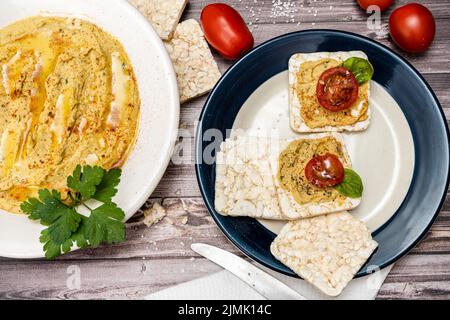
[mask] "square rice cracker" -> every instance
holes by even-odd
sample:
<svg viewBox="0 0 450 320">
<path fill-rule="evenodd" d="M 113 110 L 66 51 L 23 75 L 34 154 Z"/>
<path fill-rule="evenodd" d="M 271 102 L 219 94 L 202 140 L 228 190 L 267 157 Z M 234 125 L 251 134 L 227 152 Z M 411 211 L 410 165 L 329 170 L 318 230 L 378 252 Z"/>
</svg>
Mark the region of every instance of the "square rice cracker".
<svg viewBox="0 0 450 320">
<path fill-rule="evenodd" d="M 296 140 L 307 139 L 317 139 L 329 136 L 333 137 L 342 144 L 343 154 L 344 159 L 342 159 L 344 167 L 352 168 L 351 161 L 345 146 L 345 143 L 341 134 L 335 132 L 333 133 L 310 134 L 299 139 L 294 139 L 284 140 L 280 145 L 280 150 L 273 150 L 270 156 L 270 163 L 274 182 L 278 197 L 281 210 L 284 216 L 285 216 L 290 220 L 294 220 L 304 218 L 346 210 L 352 209 L 358 206 L 361 202 L 361 198 L 354 199 L 346 197 L 344 201 L 338 203 L 333 201 L 311 204 L 299 204 L 294 198 L 289 191 L 284 190 L 281 186 L 278 180 L 278 168 L 279 156 L 284 149 L 292 142 Z"/>
<path fill-rule="evenodd" d="M 290 119 L 290 123 L 292 130 L 303 133 L 314 132 L 347 131 L 362 131 L 368 128 L 371 119 L 370 104 L 367 113 L 368 117 L 366 120 L 358 122 L 352 125 L 340 126 L 326 126 L 318 128 L 309 128 L 301 116 L 301 104 L 297 94 L 297 74 L 302 63 L 309 61 L 314 61 L 326 58 L 333 58 L 342 62 L 351 57 L 358 57 L 367 59 L 367 55 L 361 51 L 349 51 L 347 52 L 332 52 L 302 53 L 294 54 L 289 61 L 289 99 Z M 370 84 L 368 84 L 369 98 L 370 100 Z"/>
<path fill-rule="evenodd" d="M 338 296 L 352 279 L 372 254 L 378 245 L 372 238 L 369 230 L 365 224 L 344 210 L 343 212 L 336 213 L 290 222 L 286 224 L 271 245 L 270 249 L 275 258 L 287 266 L 300 276 L 329 296 Z"/>
<path fill-rule="evenodd" d="M 215 208 L 218 213 L 227 216 L 244 216 L 256 218 L 279 220 L 287 220 L 282 214 L 280 209 L 268 158 L 270 148 L 268 139 L 262 138 L 238 135 L 228 139 L 221 144 L 221 149 L 216 156 Z"/>
<path fill-rule="evenodd" d="M 150 22 L 162 40 L 169 40 L 172 36 L 175 29 L 188 2 L 188 0 L 128 0 L 131 4 L 139 10 Z"/>
<path fill-rule="evenodd" d="M 177 77 L 181 103 L 202 95 L 210 91 L 221 77 L 221 74 L 209 48 L 199 24 L 196 20 L 190 19 L 179 24 L 176 29 L 173 37 L 169 42 L 165 42 L 166 48 L 171 58 Z"/>
</svg>

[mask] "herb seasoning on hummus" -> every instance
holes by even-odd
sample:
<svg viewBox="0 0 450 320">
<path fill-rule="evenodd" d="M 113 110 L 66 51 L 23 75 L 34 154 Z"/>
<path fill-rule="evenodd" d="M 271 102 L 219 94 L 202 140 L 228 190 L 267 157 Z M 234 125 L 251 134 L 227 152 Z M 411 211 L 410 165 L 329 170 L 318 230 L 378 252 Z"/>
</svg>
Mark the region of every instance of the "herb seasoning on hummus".
<svg viewBox="0 0 450 320">
<path fill-rule="evenodd" d="M 297 94 L 302 106 L 301 111 L 301 115 L 308 127 L 313 128 L 323 127 L 328 125 L 335 126 L 340 126 L 351 125 L 368 118 L 368 108 L 369 104 L 368 97 L 369 93 L 368 86 L 368 82 L 361 84 L 359 88 L 358 98 L 354 105 L 348 109 L 337 111 L 331 111 L 321 107 L 318 101 L 316 90 L 317 84 L 322 74 L 329 69 L 340 66 L 343 62 L 328 58 L 318 60 L 305 62 L 301 64 L 297 77 Z"/>
<path fill-rule="evenodd" d="M 302 139 L 294 141 L 281 153 L 279 158 L 278 181 L 283 189 L 291 193 L 295 200 L 300 204 L 329 202 L 332 201 L 342 201 L 346 198 L 332 187 L 328 187 L 322 188 L 315 186 L 309 182 L 305 175 L 305 167 L 312 158 L 327 154 L 332 154 L 337 156 L 341 161 L 345 167 L 350 167 L 349 161 L 344 154 L 341 143 L 333 137 L 325 137 L 317 139 Z"/>
<path fill-rule="evenodd" d="M 0 209 L 20 213 L 19 204 L 42 188 L 56 189 L 64 193 L 66 189 L 66 179 L 78 164 L 98 165 L 104 168 L 121 167 L 135 142 L 138 125 L 140 102 L 136 79 L 129 59 L 121 44 L 114 38 L 91 23 L 73 18 L 33 17 L 0 29 Z"/>
</svg>

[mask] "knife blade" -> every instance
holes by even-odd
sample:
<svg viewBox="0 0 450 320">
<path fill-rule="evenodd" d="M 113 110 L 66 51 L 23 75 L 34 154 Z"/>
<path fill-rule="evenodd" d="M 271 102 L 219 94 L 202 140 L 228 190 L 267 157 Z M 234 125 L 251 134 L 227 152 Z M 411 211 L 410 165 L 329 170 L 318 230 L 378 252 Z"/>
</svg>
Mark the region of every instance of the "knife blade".
<svg viewBox="0 0 450 320">
<path fill-rule="evenodd" d="M 199 243 L 195 243 L 191 245 L 192 250 L 229 271 L 263 296 L 270 300 L 305 300 L 307 299 L 280 281 L 243 259 L 231 253 L 216 247 L 210 245 Z"/>
</svg>

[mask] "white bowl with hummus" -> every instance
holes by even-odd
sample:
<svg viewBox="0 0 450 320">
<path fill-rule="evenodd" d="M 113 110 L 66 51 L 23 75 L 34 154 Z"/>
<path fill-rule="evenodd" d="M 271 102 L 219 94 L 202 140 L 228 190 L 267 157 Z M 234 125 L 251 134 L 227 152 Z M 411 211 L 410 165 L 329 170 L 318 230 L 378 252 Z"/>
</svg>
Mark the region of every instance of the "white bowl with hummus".
<svg viewBox="0 0 450 320">
<path fill-rule="evenodd" d="M 160 180 L 169 162 L 177 134 L 179 115 L 179 102 L 175 74 L 162 42 L 144 17 L 126 1 L 90 0 L 5 0 L 0 3 L 0 29 L 0 65 L 1 69 L 0 98 L 2 109 L 0 118 L 0 256 L 19 258 L 36 258 L 45 255 L 38 237 L 43 227 L 19 212 L 20 203 L 40 188 L 45 187 L 64 191 L 66 178 L 77 164 L 99 165 L 106 168 L 122 167 L 122 178 L 114 201 L 122 208 L 128 220 L 149 197 Z"/>
</svg>

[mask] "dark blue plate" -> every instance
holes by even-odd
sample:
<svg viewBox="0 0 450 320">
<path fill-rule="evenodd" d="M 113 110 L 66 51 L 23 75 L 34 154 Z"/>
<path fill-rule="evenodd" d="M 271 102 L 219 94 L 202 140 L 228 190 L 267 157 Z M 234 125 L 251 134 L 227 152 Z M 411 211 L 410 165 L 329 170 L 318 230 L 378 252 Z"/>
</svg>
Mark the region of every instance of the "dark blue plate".
<svg viewBox="0 0 450 320">
<path fill-rule="evenodd" d="M 408 193 L 401 206 L 390 220 L 372 234 L 379 245 L 378 249 L 361 269 L 356 276 L 365 275 L 372 272 L 376 267 L 383 268 L 396 261 L 416 245 L 431 226 L 443 203 L 449 183 L 449 132 L 441 106 L 431 88 L 414 67 L 388 48 L 370 39 L 352 33 L 330 30 L 307 30 L 284 35 L 268 41 L 257 47 L 241 59 L 226 72 L 211 93 L 202 111 L 196 137 L 196 171 L 200 189 L 208 209 L 218 225 L 229 239 L 248 256 L 271 269 L 290 275 L 295 275 L 292 271 L 280 263 L 271 255 L 269 247 L 275 235 L 254 219 L 246 218 L 223 217 L 214 210 L 214 196 L 215 164 L 204 161 L 203 154 L 210 153 L 212 135 L 204 135 L 205 131 L 212 128 L 218 129 L 225 138 L 226 130 L 232 128 L 236 116 L 241 107 L 254 90 L 271 77 L 287 69 L 290 55 L 300 52 L 340 51 L 361 50 L 367 54 L 375 69 L 374 80 L 383 86 L 395 99 L 405 114 L 413 135 L 415 150 L 415 167 L 413 179 Z"/>
</svg>

